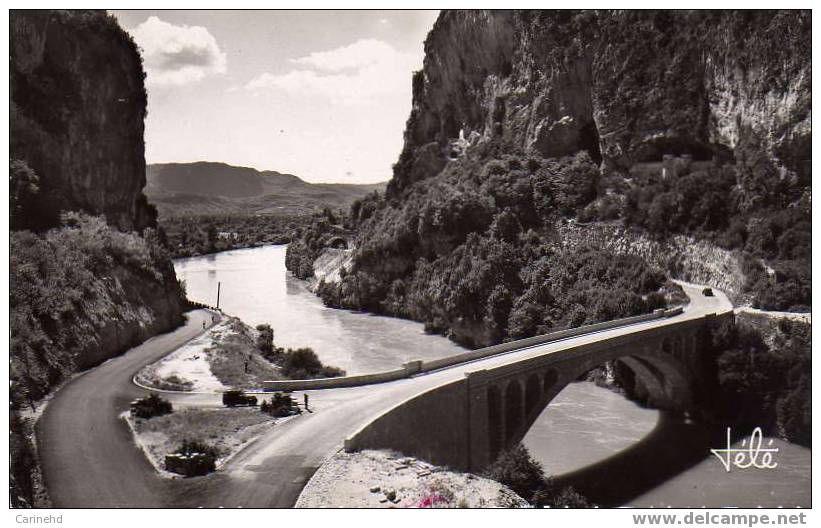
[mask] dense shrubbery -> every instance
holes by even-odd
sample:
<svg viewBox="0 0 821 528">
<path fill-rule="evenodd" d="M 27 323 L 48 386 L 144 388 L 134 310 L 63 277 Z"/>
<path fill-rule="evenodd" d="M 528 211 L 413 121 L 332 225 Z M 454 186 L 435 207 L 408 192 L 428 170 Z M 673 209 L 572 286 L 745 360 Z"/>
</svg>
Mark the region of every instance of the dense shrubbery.
<svg viewBox="0 0 821 528">
<path fill-rule="evenodd" d="M 323 365 L 314 351 L 310 348 L 299 348 L 297 349 L 288 349 L 278 355 L 277 361 L 280 365 L 283 373 L 288 379 L 303 379 L 336 377 L 344 375 L 345 371 L 336 367 Z"/>
<path fill-rule="evenodd" d="M 172 413 L 173 409 L 171 402 L 155 394 L 151 394 L 150 396 L 138 399 L 132 402 L 130 411 L 132 415 L 138 418 L 149 419 L 157 416 L 161 416 Z"/>
<path fill-rule="evenodd" d="M 273 342 L 274 334 L 273 328 L 268 324 L 261 324 L 256 327 L 258 333 L 256 343 L 256 348 L 262 356 L 270 361 L 274 353 L 274 346 Z"/>
<path fill-rule="evenodd" d="M 788 188 L 763 189 L 750 204 L 749 197 L 738 192 L 738 182 L 745 168 L 741 166 L 725 165 L 684 174 L 674 179 L 643 180 L 628 191 L 620 214 L 628 224 L 642 227 L 651 233 L 662 237 L 674 233 L 683 233 L 710 240 L 725 248 L 741 250 L 745 256 L 746 291 L 752 292 L 755 306 L 772 310 L 805 310 L 811 303 L 811 231 L 809 203 Z M 779 182 L 777 175 L 756 175 L 756 182 Z M 759 261 L 766 261 L 773 271 L 769 275 Z"/>
<path fill-rule="evenodd" d="M 160 229 L 171 252 L 173 257 L 184 257 L 269 244 L 284 244 L 291 241 L 294 233 L 311 222 L 309 216 L 254 215 L 200 215 L 198 216 L 176 216 L 160 219 Z"/>
<path fill-rule="evenodd" d="M 761 320 L 755 325 L 740 319 L 735 326 L 725 324 L 713 331 L 712 345 L 717 355 L 719 386 L 722 393 L 723 415 L 733 423 L 746 427 L 762 427 L 766 432 L 809 447 L 811 442 L 811 331 L 809 324 L 781 319 L 775 324 Z"/>
<path fill-rule="evenodd" d="M 297 404 L 289 394 L 281 393 L 274 393 L 269 401 L 263 400 L 260 409 L 263 413 L 265 413 L 275 417 L 284 417 L 299 413 L 300 411 Z"/>
<path fill-rule="evenodd" d="M 534 506 L 539 507 L 588 508 L 593 506 L 588 500 L 570 487 L 558 490 L 550 479 L 545 477 L 541 464 L 532 458 L 526 448 L 520 444 L 510 449 L 503 451 L 499 456 L 485 471 L 487 477 L 497 481 L 507 486 Z"/>
<path fill-rule="evenodd" d="M 181 457 L 166 457 L 166 466 L 168 470 L 182 474 L 187 477 L 204 475 L 216 470 L 216 462 L 222 453 L 219 449 L 204 442 L 197 440 L 191 440 L 185 439 L 173 455 L 181 455 Z"/>
<path fill-rule="evenodd" d="M 183 297 L 166 252 L 162 247 L 154 230 L 146 229 L 142 236 L 117 231 L 108 227 L 103 219 L 72 213 L 63 216 L 63 227 L 42 233 L 10 231 L 10 309 L 9 316 L 10 348 L 10 401 L 12 409 L 34 404 L 77 369 L 91 366 L 127 349 L 157 332 L 167 330 L 182 322 Z M 12 421 L 12 469 L 15 490 L 11 494 L 30 505 L 37 500 L 35 483 L 39 481 L 36 459 L 28 438 L 33 432 L 24 427 L 17 429 Z M 24 212 L 32 213 L 25 203 L 26 189 L 21 189 L 16 198 L 19 225 L 27 224 Z M 33 180 L 29 178 L 23 187 L 31 186 Z"/>
<path fill-rule="evenodd" d="M 101 361 L 115 352 L 111 347 L 123 349 L 148 336 L 149 325 L 155 325 L 155 332 L 181 320 L 180 313 L 182 299 L 167 254 L 158 242 L 155 232 L 149 229 L 142 236 L 119 232 L 108 227 L 102 219 L 71 213 L 63 216 L 64 227 L 39 234 L 26 231 L 10 232 L 10 326 L 11 348 L 11 400 L 14 407 L 39 399 L 74 370 Z M 143 320 L 145 327 L 122 332 L 116 343 L 101 340 L 110 338 L 112 321 L 135 322 L 146 314 L 158 319 Z"/>
<path fill-rule="evenodd" d="M 308 347 L 295 350 L 278 347 L 273 341 L 273 329 L 267 324 L 258 325 L 256 332 L 240 320 L 232 317 L 226 326 L 228 331 L 221 332 L 218 338 L 214 339 L 211 347 L 207 349 L 207 358 L 211 371 L 223 385 L 237 389 L 259 388 L 267 380 L 331 377 L 345 375 L 343 370 L 322 364 L 315 352 Z"/>
<path fill-rule="evenodd" d="M 598 168 L 586 152 L 557 160 L 507 155 L 483 163 L 467 158 L 445 169 L 442 176 L 418 184 L 403 197 L 404 203 L 386 203 L 371 197 L 350 273 L 344 273 L 341 284 L 320 284 L 317 291 L 328 305 L 385 313 L 424 321 L 430 331 L 449 333 L 455 340 L 470 346 L 479 346 L 557 329 L 647 312 L 665 305 L 665 297 L 657 292 L 666 279 L 637 257 L 619 256 L 597 248 L 566 249 L 551 233 L 552 222 L 588 203 L 595 196 Z M 362 221 L 364 204 L 358 204 L 351 216 L 354 221 Z M 321 251 L 321 244 L 313 249 L 309 261 Z M 293 264 L 301 252 L 295 246 Z M 312 241 L 328 235 L 313 234 Z"/>
<path fill-rule="evenodd" d="M 286 268 L 299 278 L 306 279 L 313 276 L 313 263 L 322 251 L 324 249 L 332 246 L 333 242 L 340 237 L 346 239 L 351 237 L 347 227 L 349 220 L 343 214 L 336 215 L 326 208 L 322 213 L 314 215 L 309 224 L 297 230 L 294 239 L 288 246 L 286 253 Z M 361 215 L 362 202 L 358 199 L 351 208 L 357 216 Z M 375 198 L 367 198 L 367 204 L 378 199 L 378 194 L 374 193 Z"/>
<path fill-rule="evenodd" d="M 673 234 L 687 234 L 743 253 L 746 290 L 752 294 L 754 306 L 769 309 L 807 309 L 811 300 L 809 209 L 794 188 L 761 191 L 759 198 L 751 201 L 749 192 L 739 192 L 739 180 L 769 182 L 772 176 L 765 162 L 750 170 L 746 164 L 700 165 L 701 169 L 664 179 L 657 175 L 636 176 L 633 182 L 613 173 L 601 182 L 598 167 L 585 151 L 557 160 L 507 154 L 482 160 L 470 155 L 447 165 L 440 175 L 415 184 L 388 200 L 375 196 L 355 203 L 349 219 L 361 230 L 350 271 L 344 272 L 340 283 L 318 285 L 318 292 L 326 304 L 411 318 L 425 322 L 430 331 L 448 333 L 457 341 L 473 346 L 645 312 L 665 305 L 665 298 L 657 292 L 666 279 L 637 257 L 618 256 L 600 248 L 585 247 L 568 249 L 554 232 L 555 224 L 574 216 L 583 220 L 623 219 L 626 224 L 663 238 Z M 333 233 L 321 221 L 290 246 L 287 267 L 300 277 L 311 276 L 313 263 Z M 621 181 L 615 192 L 613 179 Z"/>
<path fill-rule="evenodd" d="M 21 417 L 17 412 L 11 412 L 10 418 L 9 454 L 10 470 L 10 500 L 12 508 L 27 508 L 40 507 L 44 506 L 38 503 L 38 491 L 42 492 L 41 487 L 36 484 L 41 478 L 38 462 L 33 442 L 34 434 L 31 420 Z"/>
</svg>

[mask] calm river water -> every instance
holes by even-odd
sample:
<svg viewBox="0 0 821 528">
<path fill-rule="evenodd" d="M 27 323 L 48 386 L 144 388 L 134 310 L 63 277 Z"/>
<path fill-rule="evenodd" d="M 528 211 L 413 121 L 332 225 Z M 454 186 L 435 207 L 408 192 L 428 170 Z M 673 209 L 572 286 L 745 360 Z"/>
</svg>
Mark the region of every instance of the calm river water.
<svg viewBox="0 0 821 528">
<path fill-rule="evenodd" d="M 776 440 L 778 468 L 767 470 L 745 469 L 726 472 L 720 462 L 709 454 L 709 447 L 722 448 L 722 435 L 639 406 L 610 391 L 586 382 L 569 385 L 546 409 L 523 440 L 533 456 L 543 464 L 546 474 L 567 475 L 561 478 L 594 495 L 599 494 L 601 503 L 664 507 L 709 506 L 810 506 L 810 450 Z M 186 282 L 189 299 L 216 305 L 217 283 L 221 282 L 220 307 L 249 324 L 271 323 L 277 345 L 287 347 L 312 347 L 325 364 L 341 367 L 351 375 L 395 368 L 407 360 L 439 358 L 465 350 L 443 337 L 424 334 L 421 323 L 329 308 L 285 270 L 285 246 L 267 246 L 178 260 L 174 263 L 178 277 Z M 623 490 L 624 496 L 606 496 L 599 489 Z"/>
</svg>

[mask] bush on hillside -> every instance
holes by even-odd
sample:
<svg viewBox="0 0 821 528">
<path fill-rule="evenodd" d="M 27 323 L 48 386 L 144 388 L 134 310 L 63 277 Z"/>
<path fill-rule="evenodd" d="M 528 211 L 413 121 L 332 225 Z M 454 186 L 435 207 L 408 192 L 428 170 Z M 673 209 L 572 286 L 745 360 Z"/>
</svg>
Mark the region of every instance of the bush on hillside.
<svg viewBox="0 0 821 528">
<path fill-rule="evenodd" d="M 39 399 L 80 365 L 88 367 L 89 357 L 102 353 L 114 354 L 117 350 L 105 350 L 113 329 L 119 328 L 125 336 L 136 333 L 125 316 L 139 317 L 147 310 L 160 321 L 167 316 L 169 321 L 182 306 L 182 299 L 167 253 L 159 243 L 155 231 L 147 228 L 142 236 L 132 233 L 123 233 L 109 227 L 102 218 L 73 213 L 63 214 L 63 227 L 40 234 L 24 231 L 11 231 L 10 236 L 10 305 L 11 399 L 14 407 Z M 110 326 L 116 320 L 125 321 L 117 327 Z M 157 313 L 158 305 L 168 313 Z"/>
<path fill-rule="evenodd" d="M 583 496 L 570 487 L 557 489 L 552 479 L 546 478 L 540 463 L 532 458 L 526 448 L 519 444 L 514 447 L 501 452 L 497 458 L 485 471 L 485 476 L 505 485 L 536 507 L 558 507 L 581 508 L 593 507 L 591 503 Z"/>
<path fill-rule="evenodd" d="M 274 393 L 269 401 L 263 400 L 260 409 L 263 413 L 265 413 L 275 417 L 283 417 L 295 414 L 299 414 L 300 410 L 297 404 L 289 394 L 281 393 Z"/>
<path fill-rule="evenodd" d="M 130 411 L 132 415 L 138 418 L 149 419 L 153 417 L 165 415 L 173 412 L 173 408 L 171 402 L 155 394 L 135 400 L 131 403 Z"/>
<path fill-rule="evenodd" d="M 733 325 L 725 324 L 712 331 L 711 344 L 717 356 L 719 390 L 726 405 L 722 409 L 724 417 L 732 423 L 745 427 L 762 427 L 765 433 L 778 436 L 801 445 L 809 446 L 811 441 L 811 351 L 810 326 L 806 323 L 782 320 L 774 328 L 767 330 L 742 320 Z M 765 330 L 770 337 L 765 340 Z"/>
<path fill-rule="evenodd" d="M 310 348 L 299 348 L 297 349 L 288 349 L 281 356 L 280 361 L 282 372 L 287 378 L 296 379 L 324 378 L 341 376 L 345 374 L 344 370 L 334 367 L 323 365 L 314 351 Z"/>
</svg>

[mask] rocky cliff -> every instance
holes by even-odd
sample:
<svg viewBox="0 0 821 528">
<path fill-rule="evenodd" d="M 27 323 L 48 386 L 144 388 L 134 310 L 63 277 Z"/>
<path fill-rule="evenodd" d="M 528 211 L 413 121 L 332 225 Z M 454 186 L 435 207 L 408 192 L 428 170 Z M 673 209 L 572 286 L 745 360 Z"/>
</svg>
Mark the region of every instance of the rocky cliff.
<svg viewBox="0 0 821 528">
<path fill-rule="evenodd" d="M 181 324 L 185 300 L 166 249 L 161 245 L 156 229 L 156 213 L 142 194 L 145 178 L 143 131 L 146 103 L 141 60 L 134 42 L 105 12 L 11 11 L 10 16 L 10 335 L 10 503 L 15 507 L 48 506 L 36 455 L 32 418 L 20 413 L 35 411 L 41 398 L 80 369 L 92 367 L 161 332 Z"/>
<path fill-rule="evenodd" d="M 146 101 L 141 60 L 134 42 L 106 12 L 14 11 L 11 15 L 11 203 L 12 207 L 11 260 L 12 363 L 13 399 L 18 405 L 24 396 L 35 401 L 73 370 L 90 367 L 157 333 L 181 323 L 184 298 L 168 255 L 158 243 L 155 214 L 142 193 L 145 180 L 143 125 Z"/>
<path fill-rule="evenodd" d="M 443 11 L 426 39 L 424 68 L 413 77 L 413 103 L 403 149 L 383 199 L 370 197 L 354 204 L 350 215 L 359 232 L 349 267 L 335 281 L 318 284 L 318 290 L 327 304 L 411 317 L 466 344 L 477 345 L 647 311 L 676 297 L 663 277 L 695 280 L 727 289 L 734 299 L 768 309 L 806 310 L 810 303 L 811 16 L 805 11 Z M 329 238 L 316 227 L 288 249 L 295 274 L 310 275 L 303 263 L 318 255 L 317 242 Z"/>
<path fill-rule="evenodd" d="M 39 177 L 39 193 L 24 215 L 14 219 L 17 226 L 40 230 L 58 225 L 60 211 L 78 211 L 105 216 L 109 223 L 122 230 L 138 230 L 155 225 L 156 214 L 141 192 L 145 184 L 145 169 L 143 136 L 146 101 L 142 63 L 136 46 L 126 32 L 106 12 L 78 11 L 12 11 L 10 18 L 10 158 L 25 162 Z"/>
<path fill-rule="evenodd" d="M 752 166 L 764 162 L 773 165 L 774 179 L 790 182 L 790 190 L 800 192 L 808 186 L 811 131 L 811 19 L 809 11 L 623 11 L 617 12 L 531 11 L 443 12 L 426 40 L 424 69 L 414 77 L 413 109 L 407 125 L 404 148 L 389 189 L 394 196 L 414 182 L 437 174 L 450 158 L 480 144 L 495 143 L 505 150 L 513 149 L 546 157 L 557 157 L 585 150 L 608 172 L 629 170 L 636 163 L 661 161 L 664 154 L 689 154 L 697 160 L 732 159 L 750 165 L 739 183 L 744 202 L 752 206 L 774 182 L 754 180 Z"/>
</svg>

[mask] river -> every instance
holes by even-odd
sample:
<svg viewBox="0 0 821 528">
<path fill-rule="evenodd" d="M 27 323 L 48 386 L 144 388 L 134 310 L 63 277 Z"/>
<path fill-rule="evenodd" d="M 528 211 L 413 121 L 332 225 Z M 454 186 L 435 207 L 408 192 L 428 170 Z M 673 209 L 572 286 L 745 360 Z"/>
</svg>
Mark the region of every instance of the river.
<svg viewBox="0 0 821 528">
<path fill-rule="evenodd" d="M 571 384 L 547 407 L 522 442 L 550 475 L 561 475 L 559 482 L 572 484 L 607 504 L 665 507 L 773 506 L 810 506 L 810 450 L 775 439 L 777 468 L 768 470 L 746 469 L 727 472 L 718 460 L 709 454 L 709 447 L 721 448 L 721 434 L 647 408 L 642 408 L 611 391 L 586 382 Z M 178 277 L 185 282 L 190 299 L 212 305 L 217 301 L 217 283 L 221 283 L 220 308 L 252 325 L 267 323 L 273 327 L 275 344 L 285 347 L 312 347 L 324 363 L 342 368 L 353 374 L 392 369 L 411 359 L 437 359 L 465 350 L 441 336 L 426 335 L 420 323 L 362 313 L 328 308 L 298 280 L 285 270 L 285 246 L 267 246 L 176 260 L 174 264 Z"/>
</svg>

